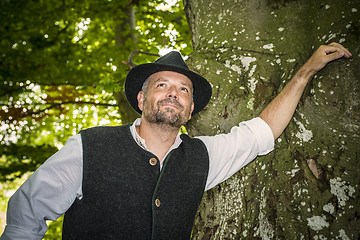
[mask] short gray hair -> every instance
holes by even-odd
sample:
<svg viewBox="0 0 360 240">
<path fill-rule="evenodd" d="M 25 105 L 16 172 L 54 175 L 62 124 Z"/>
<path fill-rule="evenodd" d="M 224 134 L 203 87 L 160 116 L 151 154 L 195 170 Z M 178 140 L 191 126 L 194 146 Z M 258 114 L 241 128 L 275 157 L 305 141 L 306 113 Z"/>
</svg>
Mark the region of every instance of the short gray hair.
<svg viewBox="0 0 360 240">
<path fill-rule="evenodd" d="M 149 82 L 150 84 L 150 77 L 148 77 L 144 82 L 142 86 L 142 89 L 141 89 L 144 93 L 145 95 L 147 93 Z"/>
</svg>

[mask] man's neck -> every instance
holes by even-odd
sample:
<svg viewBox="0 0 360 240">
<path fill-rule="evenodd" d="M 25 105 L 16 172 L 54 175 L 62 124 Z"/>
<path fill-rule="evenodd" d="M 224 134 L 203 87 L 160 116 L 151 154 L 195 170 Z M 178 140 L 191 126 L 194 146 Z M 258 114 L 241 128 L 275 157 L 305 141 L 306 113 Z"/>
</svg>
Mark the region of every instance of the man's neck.
<svg viewBox="0 0 360 240">
<path fill-rule="evenodd" d="M 136 130 L 140 137 L 144 139 L 146 144 L 147 149 L 156 155 L 160 161 L 163 159 L 170 148 L 174 143 L 179 131 L 179 129 L 165 124 L 161 124 L 151 123 L 142 117 L 140 126 L 136 126 Z"/>
</svg>

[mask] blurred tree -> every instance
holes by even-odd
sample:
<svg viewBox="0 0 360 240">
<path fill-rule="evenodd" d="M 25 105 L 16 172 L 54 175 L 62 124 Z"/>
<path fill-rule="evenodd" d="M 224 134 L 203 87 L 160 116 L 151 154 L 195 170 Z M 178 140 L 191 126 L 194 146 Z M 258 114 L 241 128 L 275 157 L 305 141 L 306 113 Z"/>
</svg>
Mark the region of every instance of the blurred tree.
<svg viewBox="0 0 360 240">
<path fill-rule="evenodd" d="M 73 0 L 62 1 L 48 0 L 9 0 L 0 2 L 0 119 L 1 123 L 0 130 L 0 178 L 2 190 L 1 201 L 6 202 L 9 190 L 13 185 L 12 181 L 20 179 L 23 174 L 33 171 L 62 146 L 68 138 L 82 129 L 97 125 L 112 125 L 132 122 L 138 115 L 127 103 L 123 91 L 124 80 L 131 66 L 155 60 L 161 49 L 176 49 L 181 51 L 183 55 L 187 55 L 192 51 L 190 34 L 181 1 L 145 0 L 108 1 L 92 0 L 77 1 Z M 45 239 L 58 239 L 56 228 L 62 221 L 53 223 Z"/>
<path fill-rule="evenodd" d="M 312 81 L 308 86 L 289 126 L 277 141 L 273 152 L 251 163 L 234 176 L 205 194 L 193 231 L 193 239 L 360 239 L 359 208 L 360 204 L 359 177 L 360 75 L 359 60 L 360 48 L 359 41 L 360 34 L 359 1 L 328 1 L 238 0 L 184 0 L 184 6 L 189 22 L 194 50 L 190 57 L 190 64 L 213 83 L 213 96 L 207 108 L 190 120 L 186 130 L 192 135 L 209 135 L 228 132 L 232 126 L 256 116 L 279 92 L 299 68 L 321 44 L 340 42 L 352 52 L 353 59 L 342 59 L 328 64 Z"/>
<path fill-rule="evenodd" d="M 69 136 L 74 135 L 81 129 L 100 124 L 116 124 L 132 122 L 138 115 L 127 103 L 122 90 L 126 75 L 131 65 L 152 61 L 156 58 L 161 48 L 172 48 L 180 50 L 185 55 L 191 51 L 191 46 L 189 32 L 181 1 L 173 1 L 172 6 L 163 1 L 98 1 L 94 0 L 76 1 L 54 1 L 50 0 L 30 1 L 1 1 L 0 30 L 1 37 L 0 46 L 0 115 L 1 125 L 0 129 L 1 153 L 0 180 L 12 179 L 21 176 L 24 172 L 34 170 L 63 144 Z"/>
</svg>

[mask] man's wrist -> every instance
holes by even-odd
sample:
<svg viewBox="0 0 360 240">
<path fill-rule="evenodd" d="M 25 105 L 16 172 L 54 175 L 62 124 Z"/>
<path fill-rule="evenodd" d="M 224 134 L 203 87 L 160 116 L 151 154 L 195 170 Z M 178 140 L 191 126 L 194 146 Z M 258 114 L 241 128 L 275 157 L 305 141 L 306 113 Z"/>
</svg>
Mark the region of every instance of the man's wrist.
<svg viewBox="0 0 360 240">
<path fill-rule="evenodd" d="M 318 71 L 312 70 L 314 69 L 309 68 L 304 65 L 304 66 L 299 69 L 295 75 L 297 82 L 301 83 L 306 85 L 317 72 Z"/>
</svg>

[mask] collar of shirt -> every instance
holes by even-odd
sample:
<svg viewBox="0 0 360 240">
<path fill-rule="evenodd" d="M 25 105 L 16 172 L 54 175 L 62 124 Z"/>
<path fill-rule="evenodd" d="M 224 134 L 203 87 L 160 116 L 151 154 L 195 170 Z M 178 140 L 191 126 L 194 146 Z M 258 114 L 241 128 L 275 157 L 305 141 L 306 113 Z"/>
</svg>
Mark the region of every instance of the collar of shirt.
<svg viewBox="0 0 360 240">
<path fill-rule="evenodd" d="M 141 118 L 137 118 L 134 122 L 130 127 L 130 129 L 132 136 L 138 145 L 141 147 L 145 150 L 151 152 L 151 151 L 147 149 L 145 141 L 145 139 L 141 138 L 138 134 L 135 127 L 140 126 L 141 122 Z M 171 146 L 163 159 L 161 159 L 160 163 L 160 167 L 162 167 L 164 161 L 163 161 L 172 150 L 178 148 L 182 141 L 179 134 L 178 134 L 173 145 Z"/>
</svg>

